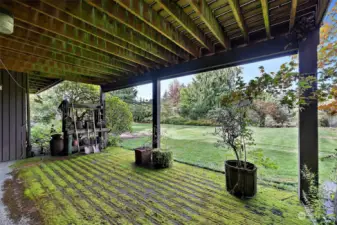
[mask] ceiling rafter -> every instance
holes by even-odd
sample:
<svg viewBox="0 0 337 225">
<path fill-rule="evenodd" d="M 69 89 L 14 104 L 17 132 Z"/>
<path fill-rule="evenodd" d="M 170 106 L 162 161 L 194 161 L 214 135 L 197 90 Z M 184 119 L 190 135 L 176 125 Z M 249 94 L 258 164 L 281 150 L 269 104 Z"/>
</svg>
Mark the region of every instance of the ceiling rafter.
<svg viewBox="0 0 337 225">
<path fill-rule="evenodd" d="M 13 51 L 19 52 L 27 54 L 32 54 L 32 55 L 44 58 L 58 62 L 71 64 L 75 64 L 80 66 L 83 65 L 91 65 L 87 62 L 82 61 L 84 60 L 79 61 L 80 59 L 66 55 L 46 49 L 39 47 L 40 46 L 30 44 L 26 42 L 25 44 L 22 40 L 17 40 L 14 38 L 9 38 L 5 36 L 0 36 L 0 38 L 2 45 L 1 47 L 4 47 Z"/>
<path fill-rule="evenodd" d="M 171 63 L 177 63 L 179 58 L 167 50 L 150 41 L 149 39 L 145 38 L 124 25 L 114 20 L 112 20 L 105 14 L 88 4 L 82 1 L 72 1 L 60 0 L 56 1 L 50 0 L 40 0 L 43 2 L 63 12 L 63 14 L 59 12 L 57 16 L 65 22 L 74 24 L 99 37 L 112 42 L 117 45 L 158 63 L 164 64 L 168 62 Z M 67 17 L 64 13 L 68 14 L 76 19 Z"/>
<path fill-rule="evenodd" d="M 62 69 L 63 67 L 67 67 L 67 69 L 71 68 L 72 70 L 83 71 L 84 71 L 83 74 L 87 74 L 91 76 L 93 76 L 97 74 L 98 77 L 110 77 L 111 79 L 111 75 L 116 76 L 121 76 L 120 74 L 104 73 L 94 71 L 85 67 L 82 67 L 78 65 L 74 65 L 66 61 L 55 60 L 44 57 L 38 54 L 31 53 L 20 50 L 16 50 L 11 48 L 9 48 L 6 46 L 0 46 L 0 50 L 5 56 L 5 54 L 10 56 L 8 57 L 14 57 L 15 54 L 18 55 L 18 58 L 24 58 L 27 60 L 31 60 L 31 62 L 38 63 L 41 65 L 46 62 L 46 65 L 50 65 L 54 66 L 57 65 Z M 122 76 L 125 77 L 127 76 Z"/>
<path fill-rule="evenodd" d="M 269 16 L 269 9 L 268 0 L 261 0 L 261 5 L 263 14 L 263 18 L 266 32 L 267 38 L 270 39 L 271 37 L 270 23 Z"/>
<path fill-rule="evenodd" d="M 199 48 L 194 44 L 185 36 L 176 31 L 170 23 L 163 20 L 161 16 L 156 12 L 143 0 L 138 0 L 122 1 L 116 0 L 117 4 L 113 1 L 101 0 L 87 0 L 85 1 L 107 14 L 112 18 L 117 20 L 149 38 L 169 50 L 173 50 L 179 56 L 186 60 L 191 59 L 187 53 L 199 58 Z M 125 10 L 121 10 L 122 6 Z"/>
<path fill-rule="evenodd" d="M 22 41 L 26 41 L 30 44 L 52 52 L 57 54 L 60 53 L 64 54 L 68 59 L 70 64 L 71 61 L 74 65 L 78 65 L 92 69 L 98 72 L 113 73 L 117 73 L 124 74 L 132 72 L 135 73 L 136 71 L 133 67 L 129 66 L 129 70 L 125 69 L 128 65 L 120 63 L 115 60 L 107 60 L 105 64 L 98 60 L 93 60 L 94 58 L 98 59 L 99 55 L 93 56 L 96 53 L 80 49 L 80 48 L 69 43 L 57 40 L 55 37 L 50 37 L 36 33 L 31 30 L 16 24 L 16 27 L 12 36 L 13 39 L 21 39 Z M 113 64 L 119 65 L 118 67 L 114 66 L 109 66 Z M 5 38 L 7 36 L 2 36 Z M 84 57 L 85 61 L 82 59 Z"/>
<path fill-rule="evenodd" d="M 214 52 L 214 48 L 211 41 L 197 26 L 194 22 L 184 11 L 180 6 L 173 2 L 169 0 L 156 0 L 157 3 L 161 5 L 162 8 L 173 18 L 178 22 L 179 26 L 183 27 L 186 31 L 192 35 L 203 47 L 207 49 L 211 52 Z"/>
<path fill-rule="evenodd" d="M 111 76 L 97 73 L 94 73 L 84 68 L 79 67 L 75 67 L 71 65 L 67 64 L 39 58 L 35 56 L 19 53 L 13 54 L 12 52 L 1 49 L 1 55 L 7 59 L 9 59 L 14 60 L 25 63 L 25 65 L 29 65 L 32 69 L 37 71 L 44 72 L 56 71 L 61 74 L 65 73 L 69 73 L 79 75 L 84 75 L 90 77 L 96 77 L 101 78 L 105 80 L 108 80 L 112 78 Z"/>
<path fill-rule="evenodd" d="M 228 2 L 230 6 L 235 19 L 243 35 L 245 42 L 247 43 L 249 42 L 249 38 L 247 26 L 246 25 L 240 8 L 240 4 L 239 0 L 228 0 Z"/>
<path fill-rule="evenodd" d="M 299 0 L 291 0 L 291 10 L 290 14 L 289 29 L 289 33 L 292 30 L 295 24 L 296 16 L 298 1 Z"/>
<path fill-rule="evenodd" d="M 143 73 L 144 71 L 142 66 L 126 61 L 115 56 L 104 52 L 98 51 L 96 49 L 79 42 L 70 40 L 63 36 L 55 34 L 46 30 L 23 23 L 20 21 L 16 21 L 16 25 L 20 24 L 21 27 L 23 27 L 31 32 L 34 32 L 38 34 L 42 37 L 46 37 L 51 39 L 53 43 L 52 47 L 55 45 L 59 47 L 59 45 L 64 46 L 60 49 L 66 48 L 78 57 L 82 57 L 85 59 L 90 60 L 96 63 L 100 64 L 104 64 L 104 66 L 114 69 L 119 69 L 122 71 L 139 72 Z"/>
<path fill-rule="evenodd" d="M 318 7 L 317 5 L 318 9 L 316 15 L 316 26 L 318 26 L 322 23 L 324 16 L 326 12 L 326 8 L 327 8 L 331 0 L 319 0 L 318 3 Z"/>
<path fill-rule="evenodd" d="M 229 39 L 223 30 L 220 26 L 217 20 L 214 16 L 206 1 L 204 0 L 189 0 L 189 2 L 191 6 L 195 12 L 200 18 L 200 19 L 206 26 L 210 31 L 216 39 L 224 48 L 229 49 L 231 48 L 230 41 Z"/>
<path fill-rule="evenodd" d="M 6 8 L 11 11 L 14 15 L 16 20 L 19 20 L 38 27 L 63 36 L 71 40 L 80 42 L 89 46 L 91 46 L 99 50 L 116 56 L 127 61 L 131 62 L 147 67 L 156 67 L 153 63 L 148 60 L 141 57 L 112 44 L 102 39 L 98 38 L 75 27 L 68 25 L 45 14 L 38 11 L 38 9 L 28 6 L 23 3 L 16 2 L 12 1 L 11 4 L 3 4 L 2 7 Z"/>
<path fill-rule="evenodd" d="M 33 71 L 32 72 L 31 67 L 25 65 L 25 62 L 20 62 L 15 60 L 7 59 L 3 59 L 7 69 L 19 72 L 23 72 L 28 74 L 32 74 L 36 76 L 38 75 L 39 76 L 49 78 L 67 80 L 77 82 L 81 82 L 90 84 L 94 84 L 98 85 L 103 82 L 102 79 L 88 78 L 84 76 L 69 73 L 65 74 L 40 72 L 38 71 Z M 4 69 L 2 65 L 0 65 L 0 69 Z"/>
</svg>

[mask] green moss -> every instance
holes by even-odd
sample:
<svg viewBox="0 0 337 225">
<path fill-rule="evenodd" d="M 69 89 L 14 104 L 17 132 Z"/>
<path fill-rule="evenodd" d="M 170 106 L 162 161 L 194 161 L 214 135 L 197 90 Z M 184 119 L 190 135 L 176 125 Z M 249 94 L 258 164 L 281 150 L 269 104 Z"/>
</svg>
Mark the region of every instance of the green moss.
<svg viewBox="0 0 337 225">
<path fill-rule="evenodd" d="M 178 163 L 172 169 L 154 170 L 134 166 L 134 153 L 120 148 L 109 148 L 105 153 L 76 157 L 72 157 L 67 160 L 55 160 L 24 167 L 19 167 L 20 177 L 24 182 L 26 196 L 34 200 L 43 217 L 46 224 L 130 224 L 204 224 L 208 223 L 221 224 L 308 224 L 308 220 L 298 220 L 298 212 L 305 212 L 297 200 L 296 193 L 263 186 L 259 186 L 257 195 L 254 199 L 244 201 L 233 197 L 225 191 L 224 175 L 206 170 Z"/>
</svg>

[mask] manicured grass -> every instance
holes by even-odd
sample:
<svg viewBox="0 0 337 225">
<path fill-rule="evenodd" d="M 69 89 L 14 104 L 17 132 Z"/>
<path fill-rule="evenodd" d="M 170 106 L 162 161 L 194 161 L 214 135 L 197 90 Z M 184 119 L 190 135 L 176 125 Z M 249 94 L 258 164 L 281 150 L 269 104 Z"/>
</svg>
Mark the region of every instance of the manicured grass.
<svg viewBox="0 0 337 225">
<path fill-rule="evenodd" d="M 187 126 L 183 125 L 170 125 L 162 124 L 162 132 L 165 137 L 162 141 L 163 145 L 169 148 L 174 152 L 174 158 L 177 160 L 223 171 L 224 169 L 224 161 L 227 159 L 235 159 L 231 150 L 215 147 L 217 138 L 212 135 L 214 127 Z M 253 130 L 256 145 L 248 148 L 249 150 L 256 149 L 262 149 L 265 156 L 269 157 L 278 164 L 279 169 L 275 170 L 270 169 L 266 169 L 259 167 L 258 172 L 260 178 L 268 181 L 285 182 L 290 185 L 286 187 L 296 189 L 298 174 L 298 140 L 297 136 L 298 132 L 298 128 L 258 128 L 254 127 Z M 327 128 L 319 128 L 319 139 L 320 157 L 332 153 L 337 146 L 337 129 Z M 320 181 L 326 180 L 331 173 L 332 169 L 337 165 L 333 160 L 328 160 L 324 161 L 320 161 Z M 123 140 L 122 146 L 129 149 L 141 146 L 149 139 L 144 137 L 140 138 Z M 134 132 L 145 131 L 151 131 L 151 124 L 133 124 Z M 279 186 L 284 184 L 277 184 Z"/>
<path fill-rule="evenodd" d="M 25 166 L 24 161 L 16 165 L 21 179 L 25 187 L 25 195 L 35 201 L 38 209 L 43 217 L 45 224 L 76 224 L 80 225 L 111 224 L 251 224 L 310 224 L 306 218 L 300 220 L 299 213 L 305 213 L 298 201 L 296 193 L 259 185 L 256 197 L 249 200 L 242 200 L 229 195 L 225 190 L 225 179 L 223 174 L 175 162 L 172 169 L 153 170 L 134 166 L 134 152 L 118 148 L 109 148 L 103 153 L 84 156 L 46 160 Z"/>
</svg>

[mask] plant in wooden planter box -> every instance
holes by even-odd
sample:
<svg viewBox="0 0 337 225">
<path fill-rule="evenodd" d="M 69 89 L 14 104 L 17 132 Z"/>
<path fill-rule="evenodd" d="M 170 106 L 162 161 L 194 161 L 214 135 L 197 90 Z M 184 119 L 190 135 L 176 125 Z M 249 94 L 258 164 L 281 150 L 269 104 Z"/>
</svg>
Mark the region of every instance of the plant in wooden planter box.
<svg viewBox="0 0 337 225">
<path fill-rule="evenodd" d="M 168 168 L 172 166 L 173 164 L 173 152 L 168 150 L 156 149 L 155 148 L 152 152 L 152 163 L 155 168 Z"/>
</svg>

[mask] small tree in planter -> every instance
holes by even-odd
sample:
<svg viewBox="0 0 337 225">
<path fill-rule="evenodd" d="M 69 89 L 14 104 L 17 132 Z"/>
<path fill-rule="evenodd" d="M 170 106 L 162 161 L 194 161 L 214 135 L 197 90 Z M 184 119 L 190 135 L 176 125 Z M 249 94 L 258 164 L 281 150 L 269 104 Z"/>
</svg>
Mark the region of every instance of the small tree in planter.
<svg viewBox="0 0 337 225">
<path fill-rule="evenodd" d="M 247 84 L 244 83 L 242 77 L 238 75 L 235 84 L 230 87 L 230 91 L 222 97 L 219 108 L 210 112 L 209 116 L 215 123 L 220 125 L 215 128 L 214 134 L 221 138 L 217 144 L 224 147 L 230 147 L 235 154 L 236 160 L 229 160 L 225 161 L 226 185 L 229 192 L 237 196 L 249 198 L 254 196 L 257 191 L 257 168 L 253 163 L 247 162 L 247 153 L 246 146 L 253 144 L 252 131 L 248 127 L 251 123 L 248 117 L 248 111 L 251 107 L 254 100 L 260 95 L 266 92 L 271 84 L 271 77 L 268 75 L 262 76 L 251 81 Z"/>
<path fill-rule="evenodd" d="M 247 128 L 249 121 L 247 117 L 247 111 L 252 102 L 246 101 L 233 102 L 233 99 L 226 97 L 223 99 L 222 107 L 211 112 L 210 117 L 220 126 L 216 128 L 214 134 L 222 138 L 218 142 L 218 146 L 223 146 L 230 147 L 233 151 L 236 157 L 236 160 L 225 160 L 225 167 L 227 191 L 235 195 L 243 197 L 252 197 L 256 194 L 257 188 L 257 168 L 254 164 L 247 162 L 246 155 L 246 146 L 252 143 L 253 140 L 252 135 L 252 131 Z"/>
</svg>

